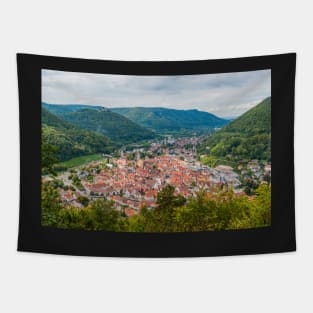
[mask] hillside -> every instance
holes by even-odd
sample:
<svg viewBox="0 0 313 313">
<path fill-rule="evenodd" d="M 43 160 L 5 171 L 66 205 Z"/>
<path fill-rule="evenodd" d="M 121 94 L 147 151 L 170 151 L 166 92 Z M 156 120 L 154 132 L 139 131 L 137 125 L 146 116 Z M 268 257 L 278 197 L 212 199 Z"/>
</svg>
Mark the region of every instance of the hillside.
<svg viewBox="0 0 313 313">
<path fill-rule="evenodd" d="M 199 150 L 201 154 L 205 153 L 212 157 L 224 158 L 229 160 L 236 161 L 243 159 L 256 159 L 270 161 L 271 159 L 271 98 L 266 98 L 266 99 L 227 125 L 204 141 Z"/>
<path fill-rule="evenodd" d="M 126 118 L 123 116 L 106 109 L 102 108 L 100 110 L 90 109 L 82 109 L 78 111 L 58 115 L 65 120 L 81 128 L 99 133 L 106 136 L 118 145 L 132 143 L 144 140 L 153 139 L 156 135 L 152 131 L 148 130 Z"/>
<path fill-rule="evenodd" d="M 42 107 L 42 138 L 47 142 L 57 147 L 59 151 L 57 155 L 59 160 L 62 161 L 75 157 L 85 155 L 97 153 L 106 153 L 111 152 L 114 145 L 107 137 L 93 132 L 81 129 L 59 118 Z"/>
<path fill-rule="evenodd" d="M 79 104 L 70 104 L 64 105 L 50 104 L 43 102 L 42 103 L 42 107 L 44 108 L 53 114 L 57 115 L 61 115 L 67 113 L 76 112 L 82 109 L 92 109 L 99 110 L 103 108 L 100 106 L 83 105 Z"/>
<path fill-rule="evenodd" d="M 271 98 L 266 98 L 260 103 L 239 117 L 223 128 L 223 131 L 232 132 L 243 132 L 248 134 L 253 135 L 261 133 L 271 133 Z"/>
<path fill-rule="evenodd" d="M 163 108 L 132 107 L 134 108 L 111 108 L 110 110 L 126 117 L 134 122 L 139 124 L 144 127 L 151 129 L 158 132 L 188 130 L 205 130 L 223 126 L 229 122 L 210 113 L 196 110 L 179 110 Z"/>
</svg>

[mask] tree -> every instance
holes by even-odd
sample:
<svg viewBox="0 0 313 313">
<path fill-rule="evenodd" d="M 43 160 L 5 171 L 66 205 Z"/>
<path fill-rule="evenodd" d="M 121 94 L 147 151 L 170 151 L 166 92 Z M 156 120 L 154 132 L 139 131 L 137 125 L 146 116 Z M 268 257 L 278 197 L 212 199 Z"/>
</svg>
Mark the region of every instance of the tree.
<svg viewBox="0 0 313 313">
<path fill-rule="evenodd" d="M 95 230 L 118 231 L 123 227 L 123 223 L 120 219 L 120 214 L 117 210 L 113 208 L 113 202 L 101 199 L 99 199 L 91 203 L 90 207 L 91 213 L 92 218 L 94 222 L 94 228 Z"/>
<path fill-rule="evenodd" d="M 89 201 L 88 197 L 82 196 L 78 196 L 77 201 L 83 205 L 83 206 L 87 206 L 89 202 Z"/>
<path fill-rule="evenodd" d="M 169 210 L 174 207 L 177 207 L 182 205 L 187 201 L 184 197 L 180 195 L 176 196 L 174 195 L 175 189 L 175 187 L 171 185 L 166 185 L 157 195 L 157 200 L 158 208 L 159 210 L 166 209 L 164 210 Z"/>
<path fill-rule="evenodd" d="M 58 215 L 63 206 L 62 206 L 58 191 L 53 181 L 48 181 L 50 182 L 42 182 L 41 189 L 41 217 L 42 225 L 45 226 L 52 226 L 57 227 L 59 222 L 59 217 Z"/>
<path fill-rule="evenodd" d="M 48 143 L 46 138 L 43 135 L 42 139 L 41 148 L 41 168 L 43 173 L 55 175 L 55 172 L 53 168 L 53 165 L 58 162 L 58 158 L 56 156 L 58 149 L 57 147 Z"/>
<path fill-rule="evenodd" d="M 175 189 L 172 185 L 166 185 L 157 195 L 157 202 L 156 200 L 158 206 L 154 209 L 150 210 L 143 209 L 140 215 L 143 216 L 145 222 L 144 227 L 145 231 L 150 232 L 167 232 L 174 231 L 175 227 L 175 209 L 185 204 L 186 200 L 183 196 L 179 195 L 174 195 Z"/>
<path fill-rule="evenodd" d="M 256 191 L 257 196 L 255 200 L 255 204 L 257 209 L 258 225 L 262 226 L 267 226 L 271 225 L 271 185 L 263 184 L 261 185 L 260 185 Z"/>
</svg>

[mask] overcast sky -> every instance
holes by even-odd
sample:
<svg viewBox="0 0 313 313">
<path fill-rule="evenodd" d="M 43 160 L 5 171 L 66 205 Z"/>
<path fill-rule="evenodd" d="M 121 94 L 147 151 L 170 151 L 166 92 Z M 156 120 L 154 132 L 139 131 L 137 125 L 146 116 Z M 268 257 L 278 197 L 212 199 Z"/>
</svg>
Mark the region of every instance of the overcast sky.
<svg viewBox="0 0 313 313">
<path fill-rule="evenodd" d="M 178 109 L 196 109 L 209 112 L 222 117 L 234 117 L 243 113 L 265 98 L 271 95 L 271 70 L 217 74 L 190 75 L 168 76 L 146 76 L 95 74 L 58 71 L 42 70 L 42 101 L 53 104 L 78 104 L 99 105 L 110 108 L 115 107 L 162 107 Z"/>
</svg>

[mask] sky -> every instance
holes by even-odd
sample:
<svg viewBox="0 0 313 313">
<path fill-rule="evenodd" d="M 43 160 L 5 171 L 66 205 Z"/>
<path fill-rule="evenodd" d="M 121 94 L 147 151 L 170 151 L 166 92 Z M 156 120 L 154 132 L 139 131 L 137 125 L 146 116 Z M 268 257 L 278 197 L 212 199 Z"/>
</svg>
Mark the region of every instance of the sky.
<svg viewBox="0 0 313 313">
<path fill-rule="evenodd" d="M 51 104 L 77 104 L 98 105 L 109 108 L 118 107 L 161 107 L 177 109 L 195 109 L 212 113 L 221 117 L 235 117 L 242 114 L 267 97 L 271 95 L 271 70 L 265 70 L 243 72 L 212 74 L 168 76 L 148 76 L 120 75 L 85 73 L 69 72 L 49 70 L 42 70 L 42 101 Z"/>
</svg>

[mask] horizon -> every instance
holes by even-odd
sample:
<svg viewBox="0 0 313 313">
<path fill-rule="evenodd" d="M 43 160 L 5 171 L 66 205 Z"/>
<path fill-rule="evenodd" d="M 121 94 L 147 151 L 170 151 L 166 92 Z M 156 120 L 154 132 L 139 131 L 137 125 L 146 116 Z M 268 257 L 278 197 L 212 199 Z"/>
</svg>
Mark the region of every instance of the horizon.
<svg viewBox="0 0 313 313">
<path fill-rule="evenodd" d="M 197 109 L 178 109 L 174 108 L 156 107 L 144 107 L 140 106 L 128 107 L 111 107 L 113 108 L 105 107 L 100 105 L 84 104 L 59 104 L 43 102 L 43 101 L 40 103 L 48 105 L 72 106 L 83 106 L 98 107 L 110 110 L 113 111 L 110 109 L 127 109 L 131 108 L 148 109 L 161 109 L 168 110 L 187 111 L 196 111 L 210 114 L 222 119 L 229 120 L 231 120 L 239 117 L 243 114 L 247 112 L 247 111 L 239 115 L 235 116 L 228 116 L 222 117 L 210 112 L 204 111 Z M 260 103 L 257 103 L 249 109 L 249 110 L 259 104 Z M 260 102 L 266 99 L 266 98 L 260 101 Z"/>
<path fill-rule="evenodd" d="M 126 109 L 130 108 L 149 109 L 158 109 L 187 111 L 196 111 L 211 114 L 216 116 L 217 117 L 227 120 L 231 120 L 239 117 L 243 114 L 247 112 L 248 111 L 246 111 L 239 115 L 228 116 L 224 116 L 222 117 L 213 113 L 201 110 L 196 108 L 192 109 L 179 109 L 175 108 L 159 107 L 145 107 L 141 106 L 125 107 L 107 107 L 99 105 L 87 104 L 80 104 L 70 103 L 62 104 L 48 103 L 43 101 L 40 103 L 44 104 L 49 105 L 72 106 L 82 106 L 99 107 L 110 110 L 111 109 Z M 265 98 L 251 107 L 249 110 L 253 108 L 259 104 L 261 102 L 267 99 L 267 98 L 271 98 L 271 96 Z"/>
<path fill-rule="evenodd" d="M 271 70 L 261 70 L 257 71 L 214 74 L 159 76 L 146 76 L 81 73 L 49 70 L 42 70 L 42 102 L 55 105 L 72 105 L 99 106 L 107 109 L 128 108 L 156 108 L 180 110 L 195 110 L 212 114 L 225 119 L 238 117 L 265 99 L 271 96 Z"/>
</svg>

